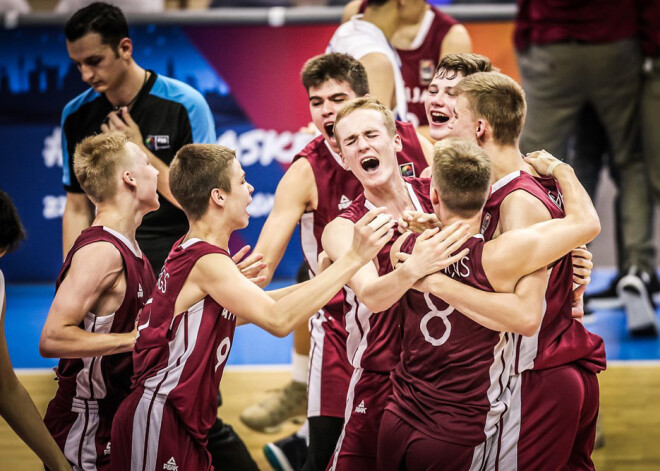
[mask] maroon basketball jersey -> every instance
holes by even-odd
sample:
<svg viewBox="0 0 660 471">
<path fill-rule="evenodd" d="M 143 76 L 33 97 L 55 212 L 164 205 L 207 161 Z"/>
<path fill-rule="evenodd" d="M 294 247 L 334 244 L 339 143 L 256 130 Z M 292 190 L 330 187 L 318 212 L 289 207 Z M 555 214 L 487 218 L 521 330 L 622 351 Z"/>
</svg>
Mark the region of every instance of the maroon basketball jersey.
<svg viewBox="0 0 660 471">
<path fill-rule="evenodd" d="M 399 303 L 403 335 L 401 359 L 392 376 L 394 394 L 387 408 L 416 429 L 434 438 L 467 446 L 476 446 L 494 434 L 501 415 L 507 408 L 507 394 L 506 389 L 514 355 L 514 343 L 512 334 L 487 329 L 456 310 L 441 299 L 427 293 L 409 290 Z M 484 272 L 482 265 L 483 236 L 479 234 L 469 239 L 460 249 L 469 248 L 469 253 L 451 266 L 443 270 L 445 274 L 463 283 L 484 291 L 494 291 Z M 416 236 L 407 237 L 402 246 L 402 252 L 412 253 Z"/>
<path fill-rule="evenodd" d="M 174 308 L 177 297 L 196 262 L 205 255 L 216 253 L 230 257 L 226 251 L 199 239 L 191 239 L 182 244 L 176 244 L 170 253 L 160 274 L 152 297 L 139 317 L 138 334 L 133 355 L 135 374 L 133 380 L 134 387 L 143 386 L 145 395 L 157 408 L 166 402 L 176 411 L 184 427 L 196 440 L 205 443 L 208 432 L 217 415 L 216 398 L 225 364 L 230 351 L 236 322 L 234 315 L 208 295 L 184 312 L 175 316 Z"/>
<path fill-rule="evenodd" d="M 56 282 L 56 290 L 60 286 L 70 267 L 74 254 L 83 247 L 96 242 L 109 242 L 120 252 L 123 260 L 126 289 L 123 302 L 114 314 L 100 317 L 88 312 L 79 327 L 84 330 L 94 333 L 126 333 L 134 330 L 136 317 L 150 296 L 155 283 L 155 279 L 151 265 L 143 254 L 139 253 L 129 240 L 121 234 L 109 228 L 101 226 L 92 226 L 82 232 L 67 255 Z M 130 391 L 132 369 L 131 352 L 112 355 L 79 359 L 61 359 L 57 368 L 60 391 L 70 397 L 89 399 L 104 400 L 110 410 L 115 409 Z"/>
<path fill-rule="evenodd" d="M 401 336 L 396 303 L 384 312 L 374 313 L 361 303 L 354 292 L 346 285 L 344 289 L 345 298 L 344 309 L 346 329 L 348 333 L 347 346 L 348 359 L 354 367 L 377 372 L 389 372 L 395 367 L 399 360 Z M 426 210 L 419 200 L 423 198 L 428 199 L 430 180 L 422 178 L 405 179 L 408 193 L 417 211 Z M 370 210 L 376 208 L 362 193 L 341 216 L 355 223 Z M 376 258 L 379 277 L 391 272 L 390 252 L 391 246 L 400 234 L 395 230 L 393 237 L 381 250 Z"/>
<path fill-rule="evenodd" d="M 517 336 L 517 358 L 513 368 L 515 373 L 530 369 L 544 369 L 577 362 L 591 371 L 597 372 L 605 369 L 605 356 L 604 343 L 600 337 L 587 331 L 583 325 L 572 317 L 572 256 L 568 254 L 552 265 L 546 293 L 546 306 L 541 326 L 535 335 L 530 337 Z M 499 223 L 501 202 L 512 192 L 518 190 L 526 191 L 540 200 L 550 212 L 552 218 L 560 218 L 564 216 L 562 196 L 553 179 L 546 178 L 538 179 L 523 171 L 516 171 L 504 177 L 494 184 L 484 209 L 482 219 L 482 232 L 486 240 L 491 240 Z"/>
<path fill-rule="evenodd" d="M 435 69 L 438 63 L 444 38 L 451 27 L 458 23 L 455 19 L 444 13 L 434 6 L 430 6 L 423 19 L 418 32 L 409 49 L 397 49 L 401 62 L 401 71 L 405 87 L 408 115 L 408 120 L 416 126 L 429 125 L 425 110 L 424 101 L 427 94 L 427 89 L 434 76 Z M 364 12 L 368 1 L 364 0 L 360 7 L 360 13 Z"/>
<path fill-rule="evenodd" d="M 304 256 L 313 274 L 317 274 L 317 263 L 318 255 L 322 250 L 321 239 L 325 226 L 350 206 L 353 200 L 363 192 L 361 184 L 351 171 L 343 168 L 340 156 L 333 152 L 322 136 L 317 136 L 293 159 L 306 158 L 312 167 L 318 192 L 318 205 L 316 210 L 303 214 L 301 221 L 301 240 Z M 416 177 L 428 166 L 415 130 L 411 123 L 396 122 L 397 131 L 402 141 L 402 151 L 397 154 L 397 159 L 402 175 L 408 177 Z M 342 295 L 340 291 L 324 309 L 331 315 L 341 318 L 343 314 L 342 305 Z"/>
</svg>

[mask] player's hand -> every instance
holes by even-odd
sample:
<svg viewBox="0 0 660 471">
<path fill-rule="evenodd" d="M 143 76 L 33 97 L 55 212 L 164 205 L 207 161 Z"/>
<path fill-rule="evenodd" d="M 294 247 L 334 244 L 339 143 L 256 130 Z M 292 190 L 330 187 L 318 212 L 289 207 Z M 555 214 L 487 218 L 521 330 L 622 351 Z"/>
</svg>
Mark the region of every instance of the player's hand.
<svg viewBox="0 0 660 471">
<path fill-rule="evenodd" d="M 428 229 L 439 228 L 441 225 L 439 220 L 436 215 L 417 211 L 407 210 L 403 212 L 403 216 L 398 221 L 400 232 L 410 231 L 416 233 L 421 233 Z"/>
<path fill-rule="evenodd" d="M 254 283 L 258 285 L 265 280 L 265 276 L 260 273 L 267 267 L 266 263 L 262 262 L 263 255 L 259 253 L 253 253 L 246 257 L 251 247 L 247 245 L 240 249 L 237 253 L 232 256 L 232 260 L 234 261 L 241 272 L 247 278 Z"/>
<path fill-rule="evenodd" d="M 581 285 L 573 290 L 572 297 L 572 317 L 576 319 L 581 322 L 584 316 L 584 293 L 587 285 Z"/>
<path fill-rule="evenodd" d="M 351 250 L 357 257 L 365 263 L 375 258 L 379 252 L 392 237 L 394 232 L 395 221 L 388 215 L 384 214 L 385 208 L 377 208 L 370 211 L 354 224 L 353 239 Z"/>
<path fill-rule="evenodd" d="M 559 165 L 568 165 L 544 150 L 534 152 L 528 153 L 524 159 L 527 163 L 531 165 L 538 174 L 542 176 L 551 176 L 555 168 Z"/>
<path fill-rule="evenodd" d="M 321 273 L 331 266 L 333 262 L 332 261 L 325 251 L 322 251 L 318 256 L 318 271 L 319 275 Z"/>
<path fill-rule="evenodd" d="M 586 246 L 582 245 L 572 251 L 573 277 L 574 286 L 585 286 L 590 283 L 593 266 L 593 261 L 592 263 L 593 256 Z"/>
<path fill-rule="evenodd" d="M 441 231 L 437 228 L 424 231 L 416 240 L 411 257 L 406 263 L 410 263 L 411 269 L 417 278 L 421 278 L 427 275 L 437 272 L 458 261 L 468 253 L 468 249 L 464 249 L 459 252 L 460 247 L 465 243 L 470 236 L 469 231 L 469 225 L 458 221 L 446 227 Z"/>
<path fill-rule="evenodd" d="M 107 118 L 107 123 L 101 124 L 101 131 L 105 133 L 107 132 L 114 131 L 122 132 L 127 136 L 130 141 L 139 146 L 144 146 L 142 135 L 138 125 L 131 117 L 127 107 L 123 107 L 118 110 L 110 113 Z"/>
</svg>

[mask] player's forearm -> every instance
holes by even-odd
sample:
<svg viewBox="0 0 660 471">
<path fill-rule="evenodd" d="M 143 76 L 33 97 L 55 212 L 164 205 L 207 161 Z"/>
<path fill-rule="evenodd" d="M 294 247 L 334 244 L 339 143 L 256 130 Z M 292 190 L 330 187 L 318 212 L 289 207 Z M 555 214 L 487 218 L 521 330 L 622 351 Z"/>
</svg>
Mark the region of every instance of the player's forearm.
<svg viewBox="0 0 660 471">
<path fill-rule="evenodd" d="M 41 355 L 46 358 L 86 358 L 128 352 L 133 349 L 136 336 L 135 332 L 123 333 L 94 333 L 88 332 L 76 326 L 64 326 L 55 329 L 45 328 L 42 334 L 39 347 Z"/>
<path fill-rule="evenodd" d="M 266 294 L 273 300 L 277 301 L 290 294 L 298 290 L 303 286 L 309 283 L 309 280 L 304 282 L 295 284 L 287 287 L 274 290 L 266 291 Z"/>
<path fill-rule="evenodd" d="M 414 284 L 419 278 L 413 271 L 410 264 L 406 262 L 402 264 L 399 268 L 383 276 L 381 276 L 369 282 L 355 292 L 361 303 L 374 313 L 384 311 L 396 303 Z"/>
<path fill-rule="evenodd" d="M 351 250 L 341 257 L 328 268 L 312 280 L 293 292 L 283 297 L 272 306 L 269 325 L 264 327 L 271 333 L 278 336 L 284 336 L 291 332 L 296 326 L 303 322 L 329 302 L 332 298 L 366 262 Z"/>
<path fill-rule="evenodd" d="M 0 412 L 2 416 L 16 433 L 37 455 L 50 470 L 72 470 L 66 459 L 45 426 L 40 415 L 28 393 L 12 372 L 10 378 L 3 378 L 0 389 Z"/>
<path fill-rule="evenodd" d="M 538 327 L 542 305 L 538 305 L 530 300 L 515 293 L 498 293 L 482 291 L 459 282 L 447 276 L 442 275 L 429 277 L 427 284 L 430 293 L 438 297 L 475 322 L 491 330 L 516 333 L 528 336 L 534 335 Z"/>
<path fill-rule="evenodd" d="M 593 240 L 600 232 L 600 223 L 598 215 L 594 206 L 588 194 L 584 188 L 580 183 L 573 169 L 567 165 L 560 165 L 555 168 L 553 173 L 562 189 L 566 216 L 566 221 L 572 224 L 575 231 L 575 237 L 574 246 L 584 245 Z"/>
</svg>

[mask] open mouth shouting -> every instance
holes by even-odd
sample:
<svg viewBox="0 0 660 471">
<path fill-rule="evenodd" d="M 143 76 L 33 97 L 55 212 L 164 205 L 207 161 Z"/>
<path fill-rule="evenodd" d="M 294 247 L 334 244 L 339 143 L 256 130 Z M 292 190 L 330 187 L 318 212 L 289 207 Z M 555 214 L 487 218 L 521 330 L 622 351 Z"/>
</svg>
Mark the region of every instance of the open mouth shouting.
<svg viewBox="0 0 660 471">
<path fill-rule="evenodd" d="M 368 173 L 372 173 L 376 171 L 378 168 L 380 164 L 380 162 L 377 158 L 369 156 L 362 159 L 360 162 L 362 169 Z"/>
<path fill-rule="evenodd" d="M 335 137 L 334 132 L 334 122 L 328 122 L 323 124 L 323 127 L 328 137 L 329 138 L 333 138 Z"/>
<path fill-rule="evenodd" d="M 431 111 L 430 114 L 431 119 L 434 124 L 444 124 L 448 122 L 450 118 L 450 117 L 443 113 L 444 112 L 436 111 Z"/>
</svg>

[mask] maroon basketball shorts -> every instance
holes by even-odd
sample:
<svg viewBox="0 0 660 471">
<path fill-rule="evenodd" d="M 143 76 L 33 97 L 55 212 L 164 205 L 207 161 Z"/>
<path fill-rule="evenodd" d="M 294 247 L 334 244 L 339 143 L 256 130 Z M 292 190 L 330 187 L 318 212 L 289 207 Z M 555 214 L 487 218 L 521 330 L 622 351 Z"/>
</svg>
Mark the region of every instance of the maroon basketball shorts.
<svg viewBox="0 0 660 471">
<path fill-rule="evenodd" d="M 353 373 L 348 390 L 345 406 L 344 426 L 334 454 L 328 468 L 332 470 L 375 470 L 377 455 L 377 439 L 381 421 L 385 408 L 392 391 L 392 386 L 389 373 L 374 372 L 356 368 Z"/>
<path fill-rule="evenodd" d="M 163 470 L 170 471 L 196 470 L 207 471 L 212 469 L 210 455 L 203 444 L 196 440 L 187 432 L 175 411 L 162 397 L 152 395 L 150 391 L 138 388 L 122 402 L 116 415 L 112 427 L 112 444 L 113 450 L 111 466 L 113 471 L 159 471 Z"/>
<path fill-rule="evenodd" d="M 115 409 L 108 411 L 100 411 L 98 401 L 86 399 L 66 397 L 59 389 L 53 400 L 49 403 L 44 420 L 45 425 L 70 463 L 81 469 L 110 470 L 111 437 L 110 433 Z"/>
<path fill-rule="evenodd" d="M 544 370 L 530 370 L 512 377 L 511 383 L 512 393 L 510 409 L 504 416 L 502 430 L 495 454 L 498 458 L 500 469 L 518 470 L 537 469 L 559 469 L 565 467 L 569 469 L 593 470 L 594 466 L 591 457 L 594 444 L 599 403 L 599 388 L 597 375 L 576 365 L 572 364 Z"/>
<path fill-rule="evenodd" d="M 315 417 L 319 416 L 343 418 L 346 405 L 346 394 L 353 369 L 348 360 L 346 350 L 347 332 L 340 321 L 321 310 L 310 319 L 310 331 L 311 335 L 308 389 L 308 417 Z"/>
<path fill-rule="evenodd" d="M 455 471 L 476 469 L 474 470 L 484 469 L 484 452 L 485 448 L 483 444 L 476 447 L 451 443 L 431 437 L 414 428 L 391 411 L 388 410 L 384 413 L 378 438 L 378 458 L 377 469 L 384 471 L 404 469 L 411 470 L 450 470 Z"/>
</svg>

